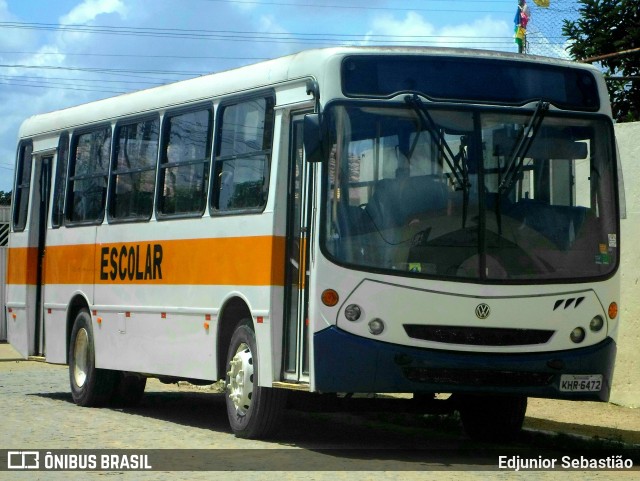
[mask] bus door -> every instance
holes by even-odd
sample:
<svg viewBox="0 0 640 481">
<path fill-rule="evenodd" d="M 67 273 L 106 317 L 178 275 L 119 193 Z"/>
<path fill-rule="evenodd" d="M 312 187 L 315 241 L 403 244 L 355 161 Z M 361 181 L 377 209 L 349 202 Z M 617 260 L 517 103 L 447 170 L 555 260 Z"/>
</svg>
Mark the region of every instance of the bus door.
<svg viewBox="0 0 640 481">
<path fill-rule="evenodd" d="M 49 200 L 50 196 L 53 158 L 52 154 L 37 157 L 34 165 L 35 171 L 34 179 L 36 184 L 34 188 L 32 210 L 32 225 L 35 231 L 31 240 L 36 243 L 37 250 L 35 308 L 34 351 L 35 355 L 45 355 L 44 303 L 44 272 L 45 264 L 44 260 L 46 243 L 47 223 L 49 211 Z"/>
<path fill-rule="evenodd" d="M 310 229 L 311 165 L 304 160 L 303 137 L 303 115 L 294 115 L 291 120 L 288 185 L 287 241 L 286 245 L 285 290 L 284 376 L 284 380 L 309 382 L 309 336 L 308 313 L 308 287 L 309 273 L 308 269 Z"/>
</svg>

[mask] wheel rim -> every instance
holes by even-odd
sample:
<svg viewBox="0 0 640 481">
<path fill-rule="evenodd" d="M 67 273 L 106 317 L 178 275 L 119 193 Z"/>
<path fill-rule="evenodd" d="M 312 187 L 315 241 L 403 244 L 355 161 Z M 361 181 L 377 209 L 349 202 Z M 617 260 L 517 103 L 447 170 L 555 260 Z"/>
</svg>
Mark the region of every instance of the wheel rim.
<svg viewBox="0 0 640 481">
<path fill-rule="evenodd" d="M 235 353 L 229 364 L 229 371 L 227 372 L 228 382 L 227 389 L 229 398 L 232 402 L 236 410 L 239 415 L 245 415 L 250 408 L 253 389 L 253 375 L 254 371 L 253 362 L 253 357 L 250 348 L 246 343 L 241 343 Z"/>
<path fill-rule="evenodd" d="M 82 387 L 86 381 L 88 368 L 88 348 L 89 344 L 87 331 L 83 328 L 80 328 L 77 333 L 74 346 L 74 361 L 73 374 L 75 383 L 78 387 Z"/>
</svg>

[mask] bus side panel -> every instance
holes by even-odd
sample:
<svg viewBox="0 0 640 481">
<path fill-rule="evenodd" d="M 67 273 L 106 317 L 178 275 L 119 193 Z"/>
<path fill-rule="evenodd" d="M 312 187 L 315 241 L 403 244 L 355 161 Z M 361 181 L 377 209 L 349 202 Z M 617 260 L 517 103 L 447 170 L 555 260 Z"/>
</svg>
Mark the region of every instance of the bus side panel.
<svg viewBox="0 0 640 481">
<path fill-rule="evenodd" d="M 252 215 L 253 226 L 249 230 L 246 217 L 179 219 L 143 224 L 117 224 L 99 227 L 94 276 L 96 296 L 93 308 L 102 321 L 95 330 L 96 346 L 96 365 L 105 368 L 210 380 L 217 379 L 216 348 L 219 316 L 226 301 L 234 297 L 242 299 L 251 311 L 259 342 L 260 356 L 271 356 L 269 327 L 270 309 L 271 261 L 275 244 L 282 244 L 269 235 L 252 235 L 269 233 L 271 215 Z M 234 237 L 202 237 L 220 234 L 234 233 Z M 266 362 L 265 369 L 271 382 L 270 362 Z M 238 237 L 250 231 L 252 236 Z"/>
<path fill-rule="evenodd" d="M 18 247 L 29 233 L 17 233 L 12 235 L 8 251 L 6 290 L 7 316 L 7 338 L 14 348 L 24 357 L 34 354 L 35 316 L 35 307 L 29 300 L 35 298 L 36 287 L 35 272 L 35 266 L 37 262 L 37 252 L 36 248 Z"/>
<path fill-rule="evenodd" d="M 92 283 L 93 257 L 94 248 L 92 244 L 94 227 L 83 227 L 73 228 L 61 227 L 54 229 L 49 229 L 47 233 L 47 247 L 45 257 L 45 282 L 44 297 L 46 345 L 46 358 L 48 362 L 57 363 L 66 363 L 69 348 L 68 341 L 73 326 L 67 326 L 69 304 L 75 296 L 81 296 L 87 304 L 91 302 L 93 289 Z"/>
</svg>

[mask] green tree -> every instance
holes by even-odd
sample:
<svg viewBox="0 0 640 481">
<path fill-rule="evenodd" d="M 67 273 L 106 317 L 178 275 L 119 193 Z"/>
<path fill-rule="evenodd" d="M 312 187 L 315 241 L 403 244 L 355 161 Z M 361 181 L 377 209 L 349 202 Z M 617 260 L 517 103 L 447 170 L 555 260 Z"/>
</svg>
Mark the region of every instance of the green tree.
<svg viewBox="0 0 640 481">
<path fill-rule="evenodd" d="M 636 51 L 608 56 L 597 61 L 607 76 L 618 77 L 640 76 L 640 0 L 578 0 L 580 17 L 577 21 L 564 21 L 563 34 L 570 39 L 571 44 L 567 49 L 574 59 L 581 60 L 632 50 Z M 617 81 L 611 80 L 607 82 L 611 99 L 614 118 L 619 122 L 640 120 L 640 80 L 630 81 Z"/>
<path fill-rule="evenodd" d="M 11 191 L 7 192 L 0 190 L 0 205 L 10 205 L 11 201 L 11 195 L 12 195 Z"/>
</svg>

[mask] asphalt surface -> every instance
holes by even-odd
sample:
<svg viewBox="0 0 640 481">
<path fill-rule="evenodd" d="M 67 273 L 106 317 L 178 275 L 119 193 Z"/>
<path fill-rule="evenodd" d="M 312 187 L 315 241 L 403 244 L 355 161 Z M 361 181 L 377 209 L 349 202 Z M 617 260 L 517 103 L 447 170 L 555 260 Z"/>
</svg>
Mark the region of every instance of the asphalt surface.
<svg viewBox="0 0 640 481">
<path fill-rule="evenodd" d="M 472 442 L 464 435 L 455 418 L 439 416 L 420 419 L 414 415 L 287 412 L 280 433 L 270 441 L 238 440 L 229 430 L 223 395 L 188 385 L 165 385 L 150 379 L 141 407 L 127 409 L 105 408 L 81 408 L 73 404 L 69 391 L 67 367 L 22 360 L 8 344 L 0 344 L 0 397 L 2 409 L 0 420 L 0 458 L 10 450 L 44 450 L 53 454 L 81 452 L 147 454 L 158 471 L 143 473 L 116 469 L 82 473 L 65 471 L 20 473 L 0 471 L 0 479 L 84 479 L 88 476 L 117 475 L 135 479 L 208 479 L 211 471 L 224 471 L 225 479 L 398 479 L 472 479 L 513 474 L 514 468 L 499 468 L 500 456 L 558 460 L 565 456 L 575 459 L 621 453 L 638 464 L 640 411 L 601 403 L 559 403 L 555 401 L 531 400 L 522 439 L 512 445 L 491 445 Z M 596 469 L 582 472 L 578 479 L 617 479 L 637 476 L 637 471 Z M 554 479 L 577 476 L 579 472 L 553 469 L 538 471 L 524 469 L 517 474 L 534 479 Z"/>
</svg>

